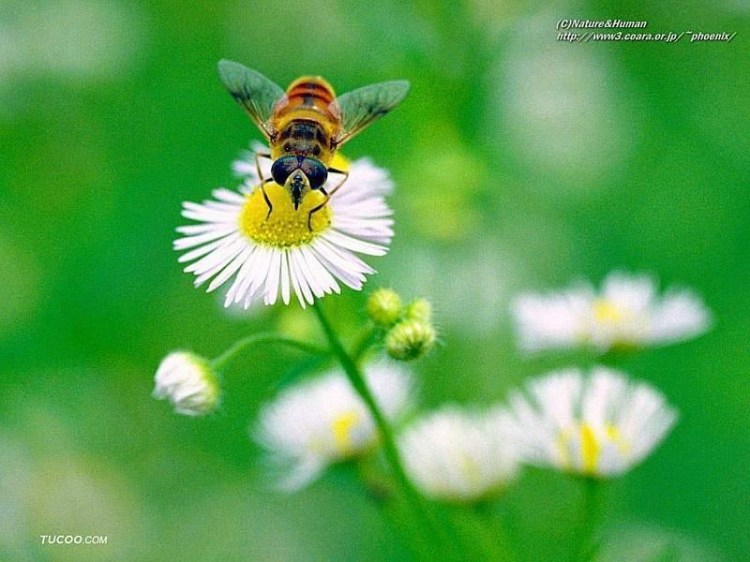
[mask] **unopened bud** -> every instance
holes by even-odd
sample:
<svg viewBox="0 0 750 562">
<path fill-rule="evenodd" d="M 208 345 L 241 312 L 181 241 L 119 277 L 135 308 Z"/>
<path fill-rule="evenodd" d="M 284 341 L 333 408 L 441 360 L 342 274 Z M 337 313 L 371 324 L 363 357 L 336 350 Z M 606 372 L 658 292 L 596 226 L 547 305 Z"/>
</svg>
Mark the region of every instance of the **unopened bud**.
<svg viewBox="0 0 750 562">
<path fill-rule="evenodd" d="M 393 325 L 400 319 L 402 312 L 402 302 L 400 297 L 394 290 L 382 288 L 373 292 L 368 299 L 367 307 L 367 311 L 370 318 L 376 325 L 387 328 Z"/>
<path fill-rule="evenodd" d="M 428 300 L 423 298 L 418 298 L 409 303 L 406 308 L 404 314 L 404 318 L 408 320 L 415 320 L 427 323 L 430 323 L 432 318 L 432 306 Z"/>
<path fill-rule="evenodd" d="M 152 396 L 157 399 L 168 399 L 174 407 L 176 413 L 192 416 L 200 416 L 212 412 L 218 404 L 219 398 L 219 388 L 218 377 L 211 367 L 207 359 L 187 351 L 177 351 L 170 354 L 161 361 L 155 376 L 155 388 Z"/>
<path fill-rule="evenodd" d="M 419 358 L 426 354 L 432 347 L 436 340 L 436 332 L 431 323 L 417 320 L 406 320 L 399 323 L 390 330 L 387 335 L 385 341 L 386 352 L 395 359 L 407 361 Z"/>
</svg>

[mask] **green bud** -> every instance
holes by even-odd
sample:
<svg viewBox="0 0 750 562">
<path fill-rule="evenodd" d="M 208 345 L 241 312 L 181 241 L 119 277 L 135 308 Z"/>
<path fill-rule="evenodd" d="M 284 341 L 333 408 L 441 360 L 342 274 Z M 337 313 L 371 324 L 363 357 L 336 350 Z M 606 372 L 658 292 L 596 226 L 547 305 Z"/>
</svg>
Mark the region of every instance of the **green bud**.
<svg viewBox="0 0 750 562">
<path fill-rule="evenodd" d="M 423 298 L 419 298 L 412 301 L 406 308 L 404 314 L 404 318 L 408 320 L 415 320 L 427 323 L 430 323 L 432 318 L 432 306 L 428 300 Z"/>
<path fill-rule="evenodd" d="M 394 290 L 381 288 L 373 292 L 368 299 L 367 307 L 367 311 L 370 318 L 376 325 L 387 328 L 393 325 L 400 319 L 402 312 L 402 302 L 400 297 Z"/>
<path fill-rule="evenodd" d="M 386 336 L 385 343 L 386 350 L 389 355 L 395 359 L 400 360 L 407 361 L 419 358 L 425 355 L 432 347 L 436 340 L 436 332 L 431 323 L 418 320 L 406 320 L 397 324 L 390 330 Z"/>
</svg>

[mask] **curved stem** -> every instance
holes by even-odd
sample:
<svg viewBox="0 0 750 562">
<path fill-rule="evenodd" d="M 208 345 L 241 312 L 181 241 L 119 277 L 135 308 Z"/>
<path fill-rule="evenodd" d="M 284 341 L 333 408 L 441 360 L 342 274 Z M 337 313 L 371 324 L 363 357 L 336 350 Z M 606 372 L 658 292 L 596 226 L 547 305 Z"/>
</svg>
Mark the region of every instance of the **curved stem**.
<svg viewBox="0 0 750 562">
<path fill-rule="evenodd" d="M 403 467 L 401 457 L 395 442 L 394 433 L 388 422 L 369 389 L 363 376 L 352 357 L 345 350 L 341 342 L 317 301 L 312 306 L 318 318 L 333 353 L 339 361 L 348 379 L 367 407 L 372 416 L 381 438 L 383 450 L 387 461 L 390 466 L 399 487 L 428 536 L 439 538 L 441 529 L 436 529 L 425 506 L 421 497 L 409 479 Z"/>
<path fill-rule="evenodd" d="M 237 341 L 225 351 L 211 361 L 211 365 L 215 370 L 219 370 L 235 356 L 243 351 L 250 346 L 261 343 L 275 343 L 284 345 L 298 349 L 302 351 L 314 354 L 328 354 L 329 350 L 301 341 L 271 333 L 261 333 L 259 334 L 253 334 Z"/>
</svg>

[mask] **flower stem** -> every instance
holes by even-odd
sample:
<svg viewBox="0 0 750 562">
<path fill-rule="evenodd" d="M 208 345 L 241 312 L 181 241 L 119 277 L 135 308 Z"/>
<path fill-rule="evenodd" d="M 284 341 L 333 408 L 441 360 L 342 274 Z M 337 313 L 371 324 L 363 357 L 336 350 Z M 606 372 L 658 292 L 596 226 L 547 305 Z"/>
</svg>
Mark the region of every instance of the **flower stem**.
<svg viewBox="0 0 750 562">
<path fill-rule="evenodd" d="M 493 509 L 493 505 L 486 501 L 480 501 L 473 505 L 472 511 L 478 519 L 483 540 L 488 552 L 494 560 L 506 562 L 517 562 L 517 558 L 504 524 L 500 517 Z"/>
<path fill-rule="evenodd" d="M 439 538 L 440 530 L 436 529 L 421 497 L 410 481 L 404 469 L 399 452 L 396 445 L 393 431 L 369 389 L 363 376 L 352 357 L 347 353 L 320 305 L 316 302 L 312 307 L 316 314 L 333 353 L 339 361 L 348 379 L 369 410 L 381 437 L 383 450 L 398 485 L 427 536 Z"/>
<path fill-rule="evenodd" d="M 216 370 L 220 369 L 237 355 L 250 346 L 261 343 L 277 343 L 298 349 L 302 351 L 314 354 L 327 354 L 329 351 L 316 345 L 271 333 L 261 333 L 259 334 L 253 334 L 237 341 L 220 355 L 211 361 L 211 366 Z"/>
<path fill-rule="evenodd" d="M 355 363 L 355 364 L 359 365 L 375 341 L 376 331 L 371 327 L 367 327 L 357 340 L 350 355 Z"/>
<path fill-rule="evenodd" d="M 596 519 L 599 509 L 599 499 L 601 488 L 601 483 L 597 478 L 583 478 L 584 486 L 582 512 L 581 519 L 576 534 L 571 562 L 586 562 L 592 559 L 596 551 L 596 545 L 593 539 L 595 528 Z"/>
</svg>

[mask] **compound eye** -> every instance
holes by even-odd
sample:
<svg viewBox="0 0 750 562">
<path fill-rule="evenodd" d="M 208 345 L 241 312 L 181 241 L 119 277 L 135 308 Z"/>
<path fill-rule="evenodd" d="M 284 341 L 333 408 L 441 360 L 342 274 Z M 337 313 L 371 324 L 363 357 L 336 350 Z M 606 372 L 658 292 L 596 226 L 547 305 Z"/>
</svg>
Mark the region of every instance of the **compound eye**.
<svg viewBox="0 0 750 562">
<path fill-rule="evenodd" d="M 319 189 L 326 182 L 328 173 L 324 164 L 318 160 L 310 158 L 305 158 L 300 166 L 302 170 L 308 178 L 311 189 Z"/>
<path fill-rule="evenodd" d="M 271 175 L 276 183 L 283 186 L 291 173 L 296 170 L 299 166 L 296 156 L 285 156 L 277 159 L 273 164 L 271 170 Z"/>
</svg>

